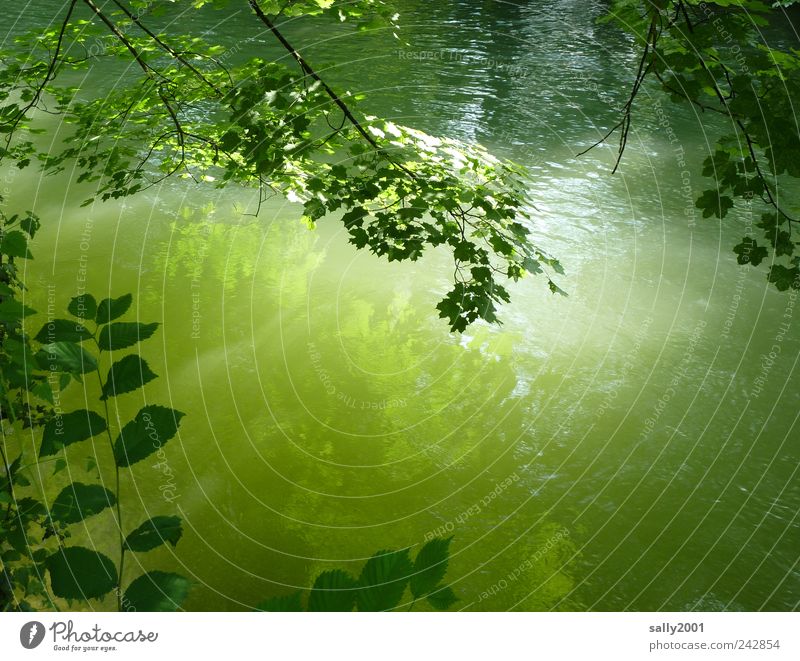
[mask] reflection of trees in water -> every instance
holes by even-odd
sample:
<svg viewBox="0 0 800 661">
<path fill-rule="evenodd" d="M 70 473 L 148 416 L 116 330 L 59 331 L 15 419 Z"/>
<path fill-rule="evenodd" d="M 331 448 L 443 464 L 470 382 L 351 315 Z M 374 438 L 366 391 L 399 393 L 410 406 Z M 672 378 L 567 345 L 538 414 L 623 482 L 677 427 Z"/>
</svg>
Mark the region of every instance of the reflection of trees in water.
<svg viewBox="0 0 800 661">
<path fill-rule="evenodd" d="M 190 561 L 210 585 L 246 602 L 277 590 L 269 581 L 305 585 L 312 573 L 337 566 L 355 570 L 361 560 L 379 548 L 415 545 L 445 522 L 452 522 L 455 537 L 452 577 L 468 575 L 476 564 L 501 551 L 516 534 L 502 523 L 522 504 L 514 530 L 535 520 L 537 507 L 530 495 L 537 448 L 525 426 L 530 417 L 530 391 L 519 391 L 512 350 L 519 337 L 497 329 L 474 329 L 472 337 L 450 338 L 423 299 L 435 269 L 425 265 L 417 272 L 355 261 L 346 271 L 335 240 L 323 249 L 318 234 L 292 221 L 223 223 L 209 206 L 173 223 L 170 247 L 160 257 L 171 283 L 170 296 L 181 310 L 166 327 L 173 334 L 190 328 L 192 291 L 199 288 L 205 309 L 199 339 L 173 344 L 169 376 L 192 411 L 205 411 L 186 420 L 185 438 L 207 440 L 184 445 L 192 477 L 184 491 L 199 534 L 227 560 L 200 552 Z M 546 607 L 569 588 L 567 575 L 551 566 L 551 552 L 515 582 L 514 590 L 540 582 L 534 607 Z M 513 570 L 520 547 L 536 546 L 543 522 L 490 565 L 490 576 Z M 465 602 L 477 599 L 482 585 L 477 574 L 466 578 L 460 590 Z M 516 479 L 497 496 L 490 494 L 513 473 Z M 312 561 L 306 558 L 353 559 L 336 563 Z M 241 567 L 261 567 L 254 579 Z M 510 603 L 511 589 L 493 605 Z M 224 327 L 218 321 L 224 303 Z"/>
</svg>

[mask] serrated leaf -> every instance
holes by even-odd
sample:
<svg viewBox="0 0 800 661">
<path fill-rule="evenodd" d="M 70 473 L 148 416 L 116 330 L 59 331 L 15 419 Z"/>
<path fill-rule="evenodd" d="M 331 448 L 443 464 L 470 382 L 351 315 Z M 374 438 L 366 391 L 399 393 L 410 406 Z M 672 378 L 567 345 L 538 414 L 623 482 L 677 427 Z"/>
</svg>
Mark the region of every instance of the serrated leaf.
<svg viewBox="0 0 800 661">
<path fill-rule="evenodd" d="M 797 267 L 789 268 L 779 264 L 773 264 L 770 268 L 768 279 L 770 283 L 774 284 L 779 291 L 785 291 L 791 288 L 800 289 L 800 269 Z"/>
<path fill-rule="evenodd" d="M 117 573 L 115 565 L 107 556 L 83 547 L 66 547 L 58 550 L 46 559 L 45 564 L 50 575 L 52 592 L 55 596 L 68 599 L 87 599 L 100 597 L 111 591 L 117 583 Z"/>
<path fill-rule="evenodd" d="M 150 405 L 143 408 L 136 414 L 135 418 L 124 426 L 116 440 L 114 446 L 115 459 L 118 466 L 125 467 L 132 465 L 154 453 L 176 434 L 180 421 L 185 414 L 176 410 L 156 405 Z"/>
<path fill-rule="evenodd" d="M 74 321 L 59 319 L 54 319 L 44 325 L 34 339 L 43 344 L 49 344 L 55 342 L 81 342 L 92 337 L 92 333 L 87 330 L 83 325 Z"/>
<path fill-rule="evenodd" d="M 168 542 L 174 547 L 182 536 L 182 526 L 180 516 L 156 516 L 146 521 L 128 535 L 124 544 L 127 549 L 136 552 L 143 552 L 148 551 Z"/>
<path fill-rule="evenodd" d="M 129 293 L 115 299 L 111 298 L 104 299 L 98 304 L 95 318 L 98 324 L 106 324 L 123 315 L 129 309 L 132 302 L 132 295 Z"/>
<path fill-rule="evenodd" d="M 750 237 L 744 237 L 741 243 L 734 247 L 734 251 L 737 255 L 737 262 L 742 265 L 750 263 L 754 266 L 758 266 L 767 256 L 768 252 L 766 248 L 758 245 L 756 241 Z"/>
<path fill-rule="evenodd" d="M 179 609 L 185 600 L 190 587 L 190 581 L 185 577 L 177 574 L 159 571 L 151 571 L 137 578 L 129 585 L 124 594 L 123 601 L 124 610 L 138 612 L 171 612 Z"/>
<path fill-rule="evenodd" d="M 33 309 L 24 305 L 15 299 L 11 298 L 7 298 L 0 301 L 0 322 L 21 322 L 24 318 L 32 315 L 37 312 Z"/>
<path fill-rule="evenodd" d="M 41 368 L 53 371 L 62 371 L 78 375 L 93 371 L 98 367 L 95 357 L 80 346 L 72 342 L 56 342 L 45 345 L 36 355 L 37 362 Z"/>
<path fill-rule="evenodd" d="M 158 322 L 147 324 L 132 322 L 115 322 L 102 327 L 99 334 L 98 343 L 101 349 L 106 351 L 123 349 L 134 345 L 152 336 L 159 326 Z"/>
<path fill-rule="evenodd" d="M 728 196 L 722 195 L 720 191 L 714 190 L 705 190 L 698 198 L 695 203 L 695 206 L 703 211 L 702 215 L 705 219 L 713 215 L 723 219 L 727 213 L 733 206 L 733 200 Z"/>
<path fill-rule="evenodd" d="M 316 579 L 309 596 L 308 610 L 316 612 L 350 612 L 355 605 L 357 580 L 344 570 L 331 570 L 321 573 Z"/>
<path fill-rule="evenodd" d="M 107 426 L 104 418 L 95 412 L 87 410 L 77 410 L 54 418 L 47 422 L 44 429 L 39 456 L 41 457 L 56 454 L 61 448 L 90 438 L 106 430 Z"/>
<path fill-rule="evenodd" d="M 0 253 L 12 257 L 24 258 L 29 259 L 32 257 L 27 245 L 28 239 L 23 232 L 16 230 L 5 233 L 0 240 Z"/>
<path fill-rule="evenodd" d="M 63 489 L 55 499 L 51 508 L 51 515 L 54 520 L 66 524 L 76 523 L 100 512 L 116 503 L 116 499 L 113 492 L 97 484 L 88 485 L 80 483 L 72 483 Z"/>
<path fill-rule="evenodd" d="M 134 354 L 126 356 L 112 365 L 108 372 L 100 399 L 103 400 L 136 390 L 157 377 L 145 361 L 138 355 Z"/>
<path fill-rule="evenodd" d="M 459 600 L 458 599 L 451 587 L 445 587 L 428 595 L 427 598 L 428 602 L 437 610 L 443 611 L 448 609 Z"/>
<path fill-rule="evenodd" d="M 259 603 L 255 608 L 256 611 L 271 612 L 300 612 L 304 611 L 301 601 L 301 592 L 269 598 Z"/>
<path fill-rule="evenodd" d="M 400 601 L 412 571 L 412 565 L 408 555 L 408 549 L 397 551 L 380 551 L 369 559 L 362 570 L 358 583 L 357 603 L 359 611 L 385 611 L 396 607 Z"/>
<path fill-rule="evenodd" d="M 67 309 L 70 314 L 81 319 L 95 319 L 97 311 L 97 304 L 94 298 L 91 294 L 82 294 L 71 299 Z"/>
<path fill-rule="evenodd" d="M 449 546 L 453 537 L 447 538 L 435 538 L 426 543 L 418 553 L 414 562 L 413 573 L 410 579 L 410 589 L 413 596 L 417 599 L 421 599 L 433 591 L 439 584 L 446 574 L 449 561 Z"/>
</svg>

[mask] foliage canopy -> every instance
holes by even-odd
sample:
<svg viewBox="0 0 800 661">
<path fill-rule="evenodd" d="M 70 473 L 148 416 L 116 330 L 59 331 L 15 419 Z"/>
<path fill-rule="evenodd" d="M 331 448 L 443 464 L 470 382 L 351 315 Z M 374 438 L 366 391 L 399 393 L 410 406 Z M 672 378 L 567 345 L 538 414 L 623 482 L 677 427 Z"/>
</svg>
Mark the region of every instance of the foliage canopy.
<svg viewBox="0 0 800 661">
<path fill-rule="evenodd" d="M 94 183 L 96 194 L 85 203 L 129 196 L 174 175 L 225 185 L 232 181 L 259 186 L 263 197 L 277 192 L 303 205 L 305 222 L 311 224 L 330 213 L 339 213 L 354 245 L 391 260 L 417 260 L 428 247 L 441 246 L 450 251 L 454 264 L 454 286 L 437 307 L 455 332 L 476 320 L 497 321 L 496 305 L 509 299 L 503 281 L 544 273 L 551 291 L 561 293 L 551 275 L 562 272 L 559 263 L 531 241 L 525 169 L 497 159 L 479 146 L 436 137 L 359 112 L 353 94 L 335 92 L 279 30 L 280 21 L 293 17 L 326 14 L 364 29 L 379 23 L 394 31 L 398 17 L 387 2 L 377 0 L 272 2 L 249 0 L 253 34 L 267 32 L 287 51 L 284 58 L 241 57 L 192 33 L 160 33 L 146 24 L 161 12 L 196 12 L 211 4 L 224 11 L 234 3 L 196 0 L 127 1 L 70 0 L 63 9 L 58 25 L 20 37 L 11 52 L 2 53 L 7 64 L 0 72 L 0 129 L 8 138 L 0 155 L 24 168 L 36 159 L 49 174 L 77 163 L 80 181 Z M 113 56 L 130 65 L 116 85 L 90 98 L 68 82 L 89 71 L 94 60 Z M 38 107 L 61 116 L 72 128 L 63 148 L 38 152 L 29 132 L 37 130 L 32 112 Z"/>
</svg>

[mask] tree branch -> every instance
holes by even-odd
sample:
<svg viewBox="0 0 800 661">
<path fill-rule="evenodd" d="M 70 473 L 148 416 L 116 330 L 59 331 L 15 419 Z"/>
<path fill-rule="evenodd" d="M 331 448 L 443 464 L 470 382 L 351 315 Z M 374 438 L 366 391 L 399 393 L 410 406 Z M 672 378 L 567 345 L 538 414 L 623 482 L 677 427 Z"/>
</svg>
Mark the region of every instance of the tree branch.
<svg viewBox="0 0 800 661">
<path fill-rule="evenodd" d="M 48 68 L 44 78 L 40 84 L 36 89 L 33 96 L 23 109 L 18 112 L 11 125 L 6 142 L 7 149 L 17 128 L 28 112 L 38 104 L 45 87 L 49 81 L 53 78 L 68 25 L 78 0 L 71 0 L 64 19 L 61 25 L 55 49 Z"/>
<path fill-rule="evenodd" d="M 131 54 L 136 62 L 140 67 L 149 79 L 154 80 L 155 76 L 155 72 L 146 62 L 130 41 L 108 17 L 104 15 L 98 6 L 91 0 L 84 0 L 84 3 L 88 5 L 98 17 L 123 44 Z M 183 159 L 185 147 L 185 135 L 182 126 L 175 110 L 159 85 L 157 85 L 157 93 L 171 118 L 175 126 L 177 132 L 179 145 L 180 145 Z"/>
<path fill-rule="evenodd" d="M 311 67 L 308 63 L 277 28 L 263 11 L 257 0 L 248 0 L 250 5 L 257 17 L 261 20 L 293 58 L 307 75 L 320 84 L 322 88 L 331 99 L 341 110 L 347 119 L 370 145 L 380 152 L 384 151 L 375 140 L 364 128 L 349 108 L 336 93 Z"/>
<path fill-rule="evenodd" d="M 113 0 L 114 4 L 118 6 L 128 17 L 137 26 L 150 37 L 164 50 L 171 56 L 190 70 L 219 96 L 225 95 L 218 87 L 208 80 L 206 76 L 183 57 L 168 44 L 146 26 L 126 7 L 118 0 Z"/>
</svg>

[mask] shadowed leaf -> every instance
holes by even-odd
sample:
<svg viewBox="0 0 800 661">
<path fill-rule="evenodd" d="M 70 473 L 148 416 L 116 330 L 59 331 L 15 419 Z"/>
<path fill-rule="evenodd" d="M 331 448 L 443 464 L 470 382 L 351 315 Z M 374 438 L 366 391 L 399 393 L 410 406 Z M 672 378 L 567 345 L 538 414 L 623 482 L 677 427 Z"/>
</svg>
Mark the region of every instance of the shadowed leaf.
<svg viewBox="0 0 800 661">
<path fill-rule="evenodd" d="M 99 485 L 88 485 L 81 483 L 72 483 L 62 490 L 53 502 L 51 509 L 51 515 L 54 520 L 66 524 L 75 523 L 100 512 L 106 508 L 114 505 L 116 501 L 115 495 L 109 490 Z"/>
<path fill-rule="evenodd" d="M 149 367 L 147 363 L 139 355 L 129 355 L 114 363 L 110 369 L 103 387 L 103 392 L 100 399 L 105 400 L 111 397 L 134 391 L 146 384 L 157 376 Z"/>
<path fill-rule="evenodd" d="M 54 418 L 48 421 L 44 429 L 39 457 L 54 455 L 58 450 L 71 444 L 85 440 L 106 430 L 107 426 L 104 418 L 95 412 L 87 410 L 77 410 Z"/>
<path fill-rule="evenodd" d="M 175 546 L 181 537 L 182 533 L 181 519 L 177 516 L 156 516 L 146 521 L 128 535 L 125 541 L 125 547 L 131 551 L 140 552 L 148 551 L 168 542 Z"/>
<path fill-rule="evenodd" d="M 177 574 L 159 571 L 151 571 L 135 579 L 128 587 L 124 594 L 123 601 L 123 608 L 128 611 L 147 612 L 170 612 L 179 609 L 186 598 L 191 584 L 188 579 Z"/>
<path fill-rule="evenodd" d="M 52 592 L 55 596 L 70 599 L 85 599 L 101 597 L 113 589 L 117 581 L 117 573 L 115 565 L 107 556 L 83 547 L 67 547 L 58 550 L 47 558 L 45 563 L 50 575 Z"/>
<path fill-rule="evenodd" d="M 317 578 L 313 586 L 309 597 L 308 606 L 309 611 L 347 612 L 352 610 L 355 604 L 357 580 L 344 570 L 332 570 L 321 573 Z"/>
</svg>

